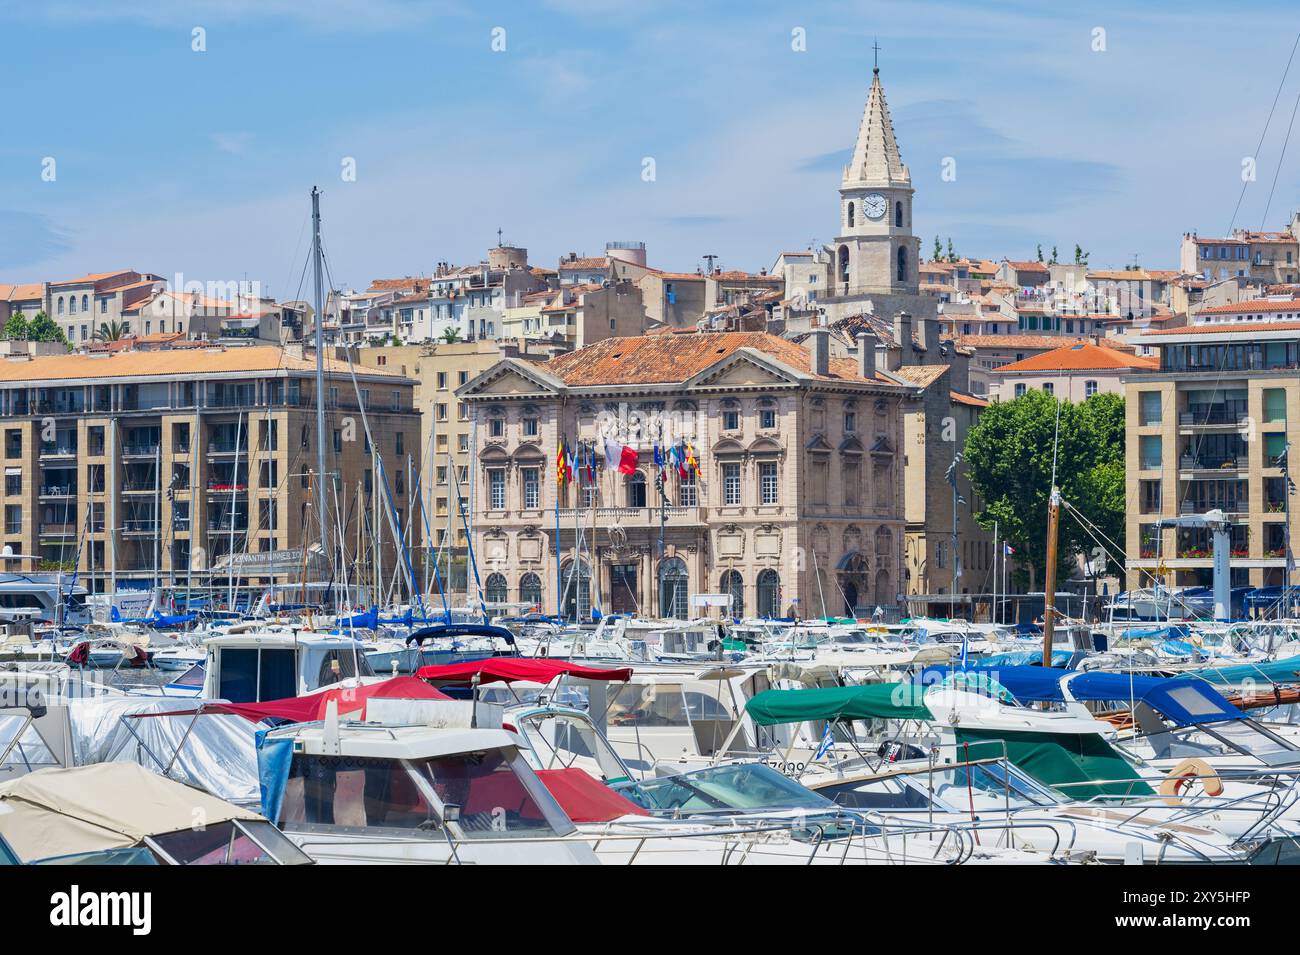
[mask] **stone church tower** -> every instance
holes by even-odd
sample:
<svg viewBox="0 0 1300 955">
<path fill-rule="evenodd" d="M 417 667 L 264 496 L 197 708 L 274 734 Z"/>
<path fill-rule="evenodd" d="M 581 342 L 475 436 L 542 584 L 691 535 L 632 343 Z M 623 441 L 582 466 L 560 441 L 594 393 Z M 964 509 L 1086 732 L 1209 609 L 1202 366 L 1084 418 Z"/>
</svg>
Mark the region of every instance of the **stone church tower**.
<svg viewBox="0 0 1300 955">
<path fill-rule="evenodd" d="M 913 188 L 909 170 L 902 161 L 877 67 L 874 73 L 851 160 L 844 169 L 840 187 L 840 233 L 826 249 L 830 261 L 829 294 L 821 300 L 827 311 L 827 321 L 865 312 L 885 318 L 900 310 L 912 313 L 935 311 L 932 298 L 918 295 L 919 240 L 913 233 Z"/>
</svg>

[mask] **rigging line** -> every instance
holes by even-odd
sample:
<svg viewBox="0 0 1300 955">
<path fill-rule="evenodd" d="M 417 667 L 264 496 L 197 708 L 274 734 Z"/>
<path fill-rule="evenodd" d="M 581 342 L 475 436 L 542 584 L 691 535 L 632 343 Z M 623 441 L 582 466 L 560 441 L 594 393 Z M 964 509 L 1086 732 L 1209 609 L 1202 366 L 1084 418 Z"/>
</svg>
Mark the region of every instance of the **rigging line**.
<svg viewBox="0 0 1300 955">
<path fill-rule="evenodd" d="M 1282 168 L 1295 120 L 1297 111 L 1300 107 L 1300 92 L 1298 92 L 1282 147 L 1271 185 L 1269 195 L 1264 210 L 1260 228 L 1261 233 L 1264 229 L 1279 174 Z M 1300 44 L 1300 34 L 1296 41 Z"/>
<path fill-rule="evenodd" d="M 1254 155 L 1257 160 L 1265 138 L 1287 77 L 1298 47 L 1300 47 L 1300 33 L 1298 33 L 1289 58 L 1285 68 L 1268 115 L 1255 150 Z M 1245 180 L 1243 184 L 1230 224 L 1228 232 L 1231 235 L 1250 180 Z"/>
</svg>

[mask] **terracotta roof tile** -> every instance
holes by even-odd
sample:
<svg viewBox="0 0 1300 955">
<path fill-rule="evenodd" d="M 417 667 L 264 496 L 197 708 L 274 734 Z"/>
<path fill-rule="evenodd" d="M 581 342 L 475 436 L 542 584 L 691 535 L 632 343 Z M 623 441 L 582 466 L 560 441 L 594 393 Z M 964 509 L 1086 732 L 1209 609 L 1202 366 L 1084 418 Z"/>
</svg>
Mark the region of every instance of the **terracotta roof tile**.
<svg viewBox="0 0 1300 955">
<path fill-rule="evenodd" d="M 577 386 L 673 383 L 685 381 L 743 348 L 755 349 L 805 374 L 811 374 L 811 357 L 808 350 L 788 340 L 760 332 L 725 332 L 713 333 L 663 334 L 607 339 L 585 348 L 555 357 L 544 367 L 568 384 Z M 864 382 L 854 360 L 830 358 L 828 380 Z"/>
<path fill-rule="evenodd" d="M 1300 299 L 1274 300 L 1267 300 L 1261 299 L 1206 307 L 1198 313 L 1203 315 L 1268 313 L 1281 312 L 1300 312 Z"/>
<path fill-rule="evenodd" d="M 1144 333 L 1148 336 L 1167 336 L 1193 334 L 1212 334 L 1235 333 L 1256 334 L 1266 332 L 1300 330 L 1300 321 L 1256 321 L 1252 322 L 1244 322 L 1196 325 L 1152 330 Z"/>
<path fill-rule="evenodd" d="M 990 401 L 984 398 L 978 396 L 956 391 L 950 391 L 950 399 L 955 402 L 961 404 L 974 407 L 989 407 Z"/>
<path fill-rule="evenodd" d="M 1042 353 L 994 369 L 994 374 L 1011 374 L 1023 372 L 1048 371 L 1150 369 L 1157 368 L 1159 363 L 1154 359 L 1137 356 L 1087 342 L 1079 342 Z"/>
<path fill-rule="evenodd" d="M 950 366 L 946 364 L 937 364 L 935 365 L 905 365 L 898 368 L 895 373 L 913 383 L 924 387 L 928 387 L 933 384 L 948 371 Z"/>
<path fill-rule="evenodd" d="M 979 348 L 1034 348 L 1048 350 L 1083 341 L 1083 339 L 1061 336 L 1006 334 L 1008 335 L 971 335 L 958 337 L 958 344 L 966 347 Z"/>
</svg>

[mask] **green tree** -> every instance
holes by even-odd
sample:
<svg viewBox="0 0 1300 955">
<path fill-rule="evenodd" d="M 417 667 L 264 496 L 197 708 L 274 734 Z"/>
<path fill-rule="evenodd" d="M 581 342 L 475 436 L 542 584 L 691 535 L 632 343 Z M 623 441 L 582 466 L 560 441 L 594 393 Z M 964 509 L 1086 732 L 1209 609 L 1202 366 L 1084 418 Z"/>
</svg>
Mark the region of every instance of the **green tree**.
<svg viewBox="0 0 1300 955">
<path fill-rule="evenodd" d="M 27 338 L 32 341 L 49 342 L 57 342 L 67 345 L 66 333 L 43 311 L 39 311 L 28 324 Z"/>
<path fill-rule="evenodd" d="M 11 315 L 4 327 L 4 338 L 10 340 L 24 340 L 28 338 L 30 328 L 23 312 L 19 311 Z"/>
<path fill-rule="evenodd" d="M 461 341 L 461 333 L 459 329 L 452 327 L 448 327 L 443 332 L 441 337 L 445 343 L 452 344 Z"/>
<path fill-rule="evenodd" d="M 1115 543 L 1122 541 L 1125 507 L 1124 468 L 1124 404 L 1118 395 L 1100 394 L 1079 405 L 1057 399 L 1035 389 L 1012 401 L 995 403 L 984 411 L 968 436 L 965 453 L 971 486 L 985 503 L 975 520 L 990 530 L 997 521 L 1000 536 L 1011 543 L 1019 561 L 1032 568 L 1032 577 L 1017 569 L 1019 584 L 1041 587 L 1046 563 L 1046 527 L 1055 447 L 1057 483 L 1064 498 Z M 1096 543 L 1077 518 L 1063 508 L 1060 518 L 1060 574 L 1069 574 L 1065 561 L 1080 555 L 1091 556 Z"/>
<path fill-rule="evenodd" d="M 123 322 L 115 321 L 101 323 L 100 327 L 94 334 L 94 340 L 100 342 L 116 342 L 126 337 L 126 328 Z"/>
<path fill-rule="evenodd" d="M 1076 243 L 1074 257 L 1075 264 L 1083 265 L 1087 265 L 1089 254 L 1084 251 L 1079 244 Z"/>
<path fill-rule="evenodd" d="M 943 255 L 943 248 L 939 236 L 935 235 L 932 259 L 932 261 L 937 262 L 941 260 Z"/>
<path fill-rule="evenodd" d="M 1037 244 L 1037 261 L 1041 263 L 1044 261 L 1044 256 L 1042 246 L 1041 244 Z"/>
<path fill-rule="evenodd" d="M 1052 246 L 1051 255 L 1049 263 L 1053 265 L 1058 264 L 1058 251 L 1056 246 Z"/>
<path fill-rule="evenodd" d="M 951 237 L 948 237 L 947 246 L 947 258 L 950 263 L 956 263 L 958 260 L 958 256 L 956 255 Z"/>
</svg>

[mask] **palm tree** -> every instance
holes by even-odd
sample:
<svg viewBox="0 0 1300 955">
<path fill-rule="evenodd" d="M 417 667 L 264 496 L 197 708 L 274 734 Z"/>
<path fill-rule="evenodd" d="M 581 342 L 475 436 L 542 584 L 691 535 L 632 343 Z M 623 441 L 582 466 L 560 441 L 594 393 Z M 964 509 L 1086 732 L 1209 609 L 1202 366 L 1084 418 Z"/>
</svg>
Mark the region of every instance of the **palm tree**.
<svg viewBox="0 0 1300 955">
<path fill-rule="evenodd" d="M 448 344 L 458 343 L 461 339 L 461 334 L 460 330 L 454 327 L 448 327 L 443 331 L 442 336 L 443 341 Z"/>
<path fill-rule="evenodd" d="M 100 342 L 113 342 L 118 341 L 126 337 L 126 326 L 121 321 L 116 321 L 101 323 L 99 328 L 94 334 L 94 340 Z"/>
</svg>

